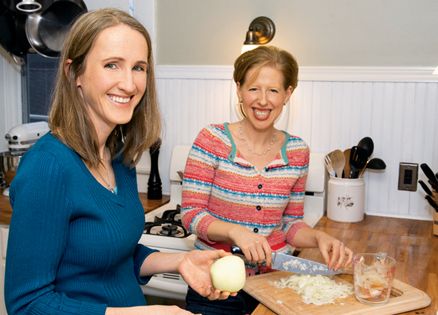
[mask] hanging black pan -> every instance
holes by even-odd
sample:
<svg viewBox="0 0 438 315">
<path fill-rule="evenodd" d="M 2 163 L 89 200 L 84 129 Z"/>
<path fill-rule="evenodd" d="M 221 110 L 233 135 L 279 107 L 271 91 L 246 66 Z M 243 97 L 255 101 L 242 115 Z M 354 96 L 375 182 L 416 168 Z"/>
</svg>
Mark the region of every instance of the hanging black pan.
<svg viewBox="0 0 438 315">
<path fill-rule="evenodd" d="M 14 55 L 19 57 L 23 57 L 27 52 L 30 47 L 26 35 L 24 27 L 26 19 L 26 14 L 20 14 L 8 8 L 9 4 L 4 1 L 0 1 L 0 44 L 5 50 Z"/>
<path fill-rule="evenodd" d="M 53 0 L 49 5 L 39 12 L 31 14 L 27 18 L 25 27 L 27 39 L 32 47 L 38 54 L 51 58 L 55 58 L 59 56 L 65 38 L 72 24 L 76 18 L 87 11 L 87 8 L 83 0 Z"/>
</svg>

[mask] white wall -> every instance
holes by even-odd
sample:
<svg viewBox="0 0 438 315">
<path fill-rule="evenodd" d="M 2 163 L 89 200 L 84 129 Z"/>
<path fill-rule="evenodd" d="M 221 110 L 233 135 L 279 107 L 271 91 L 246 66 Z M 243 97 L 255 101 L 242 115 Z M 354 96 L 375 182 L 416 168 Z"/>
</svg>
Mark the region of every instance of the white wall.
<svg viewBox="0 0 438 315">
<path fill-rule="evenodd" d="M 308 143 L 312 151 L 326 153 L 335 149 L 343 150 L 357 144 L 360 139 L 366 136 L 371 136 L 375 145 L 373 157 L 383 158 L 388 168 L 382 173 L 365 172 L 366 189 L 365 213 L 409 218 L 430 219 L 431 213 L 421 188 L 414 192 L 398 191 L 398 168 L 400 162 L 428 163 L 431 168 L 438 172 L 438 126 L 435 121 L 438 116 L 438 79 L 431 75 L 431 68 L 303 68 L 301 70 L 299 85 L 292 97 L 287 120 L 283 126 L 291 133 L 300 136 Z M 165 127 L 159 165 L 164 186 L 164 191 L 168 191 L 168 167 L 172 147 L 177 144 L 191 144 L 201 128 L 210 123 L 219 123 L 237 119 L 234 112 L 235 98 L 231 67 L 211 66 L 157 66 L 158 91 Z M 421 169 L 418 175 L 427 183 Z"/>
</svg>

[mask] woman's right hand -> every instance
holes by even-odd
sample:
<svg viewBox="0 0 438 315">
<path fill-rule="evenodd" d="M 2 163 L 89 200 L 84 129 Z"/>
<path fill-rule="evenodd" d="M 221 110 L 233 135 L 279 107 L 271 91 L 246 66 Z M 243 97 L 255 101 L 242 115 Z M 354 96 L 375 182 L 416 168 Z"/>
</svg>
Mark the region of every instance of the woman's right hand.
<svg viewBox="0 0 438 315">
<path fill-rule="evenodd" d="M 144 315 L 148 314 L 161 315 L 192 315 L 194 314 L 179 307 L 174 305 L 170 306 L 160 305 L 150 305 L 148 306 L 141 306 L 122 308 L 114 308 L 110 307 L 106 309 L 105 315 Z"/>
<path fill-rule="evenodd" d="M 256 234 L 241 226 L 237 225 L 228 231 L 228 235 L 230 239 L 235 245 L 239 246 L 243 253 L 245 257 L 249 262 L 260 263 L 266 262 L 269 267 L 271 264 L 271 254 L 272 252 L 266 237 Z"/>
</svg>

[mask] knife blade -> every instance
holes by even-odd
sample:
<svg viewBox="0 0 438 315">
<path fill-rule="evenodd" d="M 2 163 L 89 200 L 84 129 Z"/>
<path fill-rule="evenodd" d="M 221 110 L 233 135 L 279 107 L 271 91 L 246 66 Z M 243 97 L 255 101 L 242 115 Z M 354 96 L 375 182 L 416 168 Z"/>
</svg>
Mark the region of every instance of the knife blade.
<svg viewBox="0 0 438 315">
<path fill-rule="evenodd" d="M 272 253 L 272 268 L 276 270 L 282 270 L 300 274 L 317 275 L 331 276 L 334 275 L 344 273 L 342 270 L 337 270 L 337 271 L 329 269 L 327 265 L 313 261 L 290 255 L 283 253 Z"/>
<path fill-rule="evenodd" d="M 331 276 L 346 273 L 345 271 L 341 270 L 333 270 L 328 268 L 327 265 L 321 263 L 291 255 L 283 253 L 272 252 L 272 264 L 271 268 L 277 270 L 281 270 L 295 273 L 299 274 L 318 275 Z M 231 248 L 231 253 L 243 255 L 243 253 L 239 246 L 233 245 Z"/>
</svg>

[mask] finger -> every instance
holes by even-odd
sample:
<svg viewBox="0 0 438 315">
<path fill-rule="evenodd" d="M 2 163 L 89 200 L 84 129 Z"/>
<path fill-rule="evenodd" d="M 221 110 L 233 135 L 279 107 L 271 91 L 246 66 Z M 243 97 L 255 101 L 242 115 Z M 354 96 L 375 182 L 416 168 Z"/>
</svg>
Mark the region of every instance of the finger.
<svg viewBox="0 0 438 315">
<path fill-rule="evenodd" d="M 266 260 L 266 264 L 269 268 L 271 266 L 272 262 L 272 251 L 268 242 L 266 240 L 263 244 L 263 249 L 265 254 Z"/>
<path fill-rule="evenodd" d="M 257 261 L 259 263 L 264 263 L 262 262 L 266 261 L 266 256 L 264 248 L 263 243 L 258 242 L 257 245 L 256 250 L 258 258 Z"/>
<path fill-rule="evenodd" d="M 345 260 L 345 245 L 342 243 L 340 243 L 339 250 L 339 257 L 336 264 L 334 268 L 334 270 L 338 270 L 342 265 Z"/>
<path fill-rule="evenodd" d="M 341 243 L 342 242 L 338 241 L 333 243 L 332 242 L 331 258 L 330 256 L 329 268 L 334 269 L 334 267 L 338 260 L 339 260 Z"/>
<path fill-rule="evenodd" d="M 346 262 L 345 265 L 346 266 L 347 266 L 351 265 L 352 261 L 354 255 L 351 249 L 347 247 L 345 247 L 346 252 L 347 256 L 348 257 Z"/>
<path fill-rule="evenodd" d="M 219 298 L 217 299 L 222 300 L 223 300 L 227 299 L 230 295 L 230 292 L 226 291 L 222 291 L 220 294 Z"/>
<path fill-rule="evenodd" d="M 207 294 L 207 298 L 210 300 L 216 300 L 220 297 L 221 291 L 217 289 L 213 290 L 212 290 L 208 296 Z"/>
</svg>

